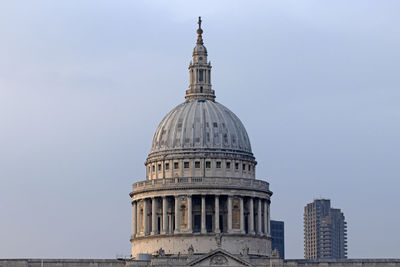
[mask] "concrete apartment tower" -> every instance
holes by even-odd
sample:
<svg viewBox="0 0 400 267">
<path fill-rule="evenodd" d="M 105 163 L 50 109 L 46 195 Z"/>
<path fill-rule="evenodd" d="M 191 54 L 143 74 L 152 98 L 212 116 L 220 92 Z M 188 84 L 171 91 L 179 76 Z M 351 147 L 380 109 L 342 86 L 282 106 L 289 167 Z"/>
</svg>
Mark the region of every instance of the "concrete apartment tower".
<svg viewBox="0 0 400 267">
<path fill-rule="evenodd" d="M 331 208 L 330 199 L 316 199 L 311 203 L 307 204 L 304 209 L 304 255 L 306 259 L 342 259 L 347 258 L 347 227 L 344 216 L 340 209 L 335 209 Z"/>
<path fill-rule="evenodd" d="M 215 93 L 211 85 L 211 65 L 207 58 L 207 50 L 203 42 L 200 17 L 196 43 L 189 66 L 189 83 L 184 102 L 173 109 L 162 119 L 154 134 L 149 154 L 145 163 L 146 169 L 146 180 L 133 184 L 133 189 L 130 194 L 132 206 L 132 258 L 141 258 L 178 255 L 180 259 L 194 255 L 210 254 L 211 262 L 226 264 L 236 256 L 270 257 L 271 253 L 270 221 L 270 198 L 272 193 L 267 182 L 255 178 L 256 162 L 251 149 L 250 141 L 244 126 L 237 116 L 223 105 L 215 101 Z"/>
</svg>

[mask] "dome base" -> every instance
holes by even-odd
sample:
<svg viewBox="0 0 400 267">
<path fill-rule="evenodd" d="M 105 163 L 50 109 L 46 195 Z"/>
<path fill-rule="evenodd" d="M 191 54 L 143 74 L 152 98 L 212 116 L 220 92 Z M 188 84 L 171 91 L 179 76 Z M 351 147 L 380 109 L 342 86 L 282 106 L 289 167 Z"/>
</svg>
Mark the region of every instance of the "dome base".
<svg viewBox="0 0 400 267">
<path fill-rule="evenodd" d="M 213 233 L 205 234 L 199 234 L 193 233 L 189 234 L 181 233 L 183 234 L 165 235 L 161 235 L 150 237 L 137 237 L 132 239 L 132 255 L 147 254 L 158 255 L 160 251 L 168 255 L 206 254 L 213 250 L 220 248 L 234 255 L 242 255 L 246 254 L 250 255 L 267 256 L 271 256 L 271 238 L 266 236 L 251 236 L 243 234 L 217 234 Z"/>
</svg>

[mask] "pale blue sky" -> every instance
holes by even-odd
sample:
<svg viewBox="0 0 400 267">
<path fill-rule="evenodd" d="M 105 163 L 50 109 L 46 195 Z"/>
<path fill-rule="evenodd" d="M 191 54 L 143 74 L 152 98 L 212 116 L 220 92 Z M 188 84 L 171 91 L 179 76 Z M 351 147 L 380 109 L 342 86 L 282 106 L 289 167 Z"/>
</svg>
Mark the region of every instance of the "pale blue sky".
<svg viewBox="0 0 400 267">
<path fill-rule="evenodd" d="M 197 16 L 203 16 L 204 38 L 213 67 L 213 87 L 220 102 L 235 112 L 246 126 L 257 161 L 257 177 L 268 181 L 273 192 L 271 211 L 273 219 L 284 220 L 286 229 L 286 254 L 288 258 L 303 258 L 303 207 L 314 198 L 323 197 L 330 198 L 333 206 L 342 209 L 348 222 L 348 238 L 349 258 L 400 257 L 399 211 L 400 165 L 400 74 L 400 2 L 395 0 L 357 1 L 284 0 L 270 1 L 126 1 L 77 0 L 73 1 L 29 0 L 4 0 L 0 5 L 0 258 L 26 257 L 75 258 L 113 257 L 117 254 L 129 255 L 131 214 L 129 194 L 133 182 L 144 179 L 144 164 L 155 128 L 168 111 L 183 101 L 188 79 L 187 69 L 196 37 Z"/>
</svg>

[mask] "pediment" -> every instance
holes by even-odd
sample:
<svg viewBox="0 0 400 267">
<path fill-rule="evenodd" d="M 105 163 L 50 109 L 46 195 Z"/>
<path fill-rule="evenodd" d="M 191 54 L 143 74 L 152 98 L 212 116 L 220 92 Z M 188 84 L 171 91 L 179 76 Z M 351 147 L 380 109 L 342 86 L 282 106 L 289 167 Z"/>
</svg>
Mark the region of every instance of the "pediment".
<svg viewBox="0 0 400 267">
<path fill-rule="evenodd" d="M 230 266 L 252 266 L 250 263 L 234 255 L 233 255 L 226 251 L 221 249 L 217 249 L 194 260 L 190 262 L 189 262 L 188 266 L 213 266 L 217 267 Z"/>
</svg>

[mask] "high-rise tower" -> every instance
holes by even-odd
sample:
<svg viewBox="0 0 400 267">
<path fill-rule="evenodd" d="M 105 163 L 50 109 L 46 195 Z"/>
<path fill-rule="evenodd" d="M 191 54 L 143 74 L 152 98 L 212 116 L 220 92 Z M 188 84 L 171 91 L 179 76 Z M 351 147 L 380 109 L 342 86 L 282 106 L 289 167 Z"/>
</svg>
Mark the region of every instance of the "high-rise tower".
<svg viewBox="0 0 400 267">
<path fill-rule="evenodd" d="M 347 225 L 343 213 L 338 209 L 331 208 L 330 201 L 329 199 L 317 199 L 306 205 L 304 211 L 304 255 L 306 259 L 334 259 L 347 258 Z"/>
</svg>

